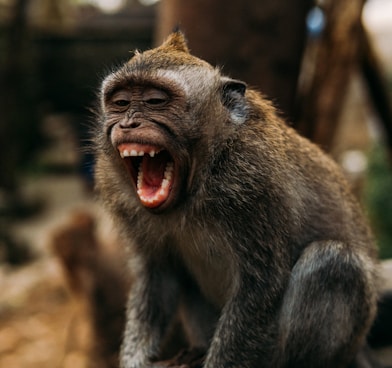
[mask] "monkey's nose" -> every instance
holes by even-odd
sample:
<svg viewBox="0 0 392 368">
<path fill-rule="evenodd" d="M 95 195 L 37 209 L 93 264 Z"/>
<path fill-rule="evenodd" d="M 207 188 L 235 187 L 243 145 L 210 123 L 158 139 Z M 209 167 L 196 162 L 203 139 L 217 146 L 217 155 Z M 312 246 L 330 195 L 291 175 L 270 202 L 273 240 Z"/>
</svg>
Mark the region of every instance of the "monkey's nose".
<svg viewBox="0 0 392 368">
<path fill-rule="evenodd" d="M 125 121 L 120 123 L 120 127 L 124 129 L 131 129 L 138 128 L 141 124 L 141 123 L 136 121 L 132 121 L 132 119 Z"/>
<path fill-rule="evenodd" d="M 141 124 L 141 122 L 136 118 L 140 117 L 140 112 L 139 112 L 134 108 L 130 108 L 126 113 L 123 120 L 120 123 L 120 127 L 124 129 L 133 129 L 138 128 Z"/>
</svg>

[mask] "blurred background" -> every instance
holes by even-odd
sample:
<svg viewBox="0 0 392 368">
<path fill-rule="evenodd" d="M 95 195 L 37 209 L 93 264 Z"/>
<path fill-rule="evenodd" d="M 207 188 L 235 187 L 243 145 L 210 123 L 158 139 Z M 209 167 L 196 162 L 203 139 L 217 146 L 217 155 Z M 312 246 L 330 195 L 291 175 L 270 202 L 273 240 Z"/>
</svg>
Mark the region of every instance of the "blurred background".
<svg viewBox="0 0 392 368">
<path fill-rule="evenodd" d="M 125 293 L 130 281 L 126 275 L 121 243 L 93 195 L 93 158 L 89 149 L 89 132 L 93 121 L 97 90 L 105 75 L 130 57 L 133 49 L 145 50 L 159 44 L 178 24 L 185 33 L 194 54 L 222 67 L 226 73 L 258 89 L 272 100 L 288 123 L 329 152 L 342 166 L 369 217 L 376 235 L 381 257 L 386 289 L 392 289 L 392 184 L 392 0 L 160 0 L 0 0 L 0 368 L 115 367 L 122 328 Z M 389 348 L 379 348 L 378 355 L 384 363 L 392 364 Z"/>
</svg>

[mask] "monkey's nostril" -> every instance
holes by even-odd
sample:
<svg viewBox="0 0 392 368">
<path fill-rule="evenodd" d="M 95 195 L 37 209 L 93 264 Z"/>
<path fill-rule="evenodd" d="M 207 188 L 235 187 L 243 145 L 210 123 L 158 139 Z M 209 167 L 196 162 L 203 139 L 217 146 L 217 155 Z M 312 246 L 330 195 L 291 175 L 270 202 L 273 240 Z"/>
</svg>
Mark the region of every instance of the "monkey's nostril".
<svg viewBox="0 0 392 368">
<path fill-rule="evenodd" d="M 137 128 L 142 124 L 139 122 L 131 121 L 133 122 L 128 122 L 120 123 L 121 128 L 126 129 L 132 129 Z"/>
<path fill-rule="evenodd" d="M 128 126 L 131 128 L 136 128 L 140 126 L 140 122 L 133 122 Z"/>
</svg>

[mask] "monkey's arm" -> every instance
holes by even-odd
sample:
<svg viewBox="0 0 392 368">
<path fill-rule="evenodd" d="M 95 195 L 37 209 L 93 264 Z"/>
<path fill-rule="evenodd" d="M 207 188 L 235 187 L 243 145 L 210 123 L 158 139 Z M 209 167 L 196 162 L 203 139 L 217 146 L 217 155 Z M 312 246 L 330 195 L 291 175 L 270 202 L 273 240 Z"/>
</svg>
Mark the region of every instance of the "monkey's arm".
<svg viewBox="0 0 392 368">
<path fill-rule="evenodd" d="M 282 269 L 282 265 L 278 265 L 276 258 L 271 257 L 267 267 L 260 266 L 257 255 L 252 254 L 244 262 L 238 278 L 238 284 L 234 293 L 223 309 L 221 316 L 208 352 L 204 367 L 209 368 L 238 367 L 245 368 L 259 366 L 266 367 L 259 362 L 269 361 L 275 349 L 276 333 L 276 312 L 270 312 L 278 309 L 281 294 L 288 275 L 283 275 L 278 271 Z"/>
<path fill-rule="evenodd" d="M 358 350 L 375 312 L 372 307 L 376 294 L 376 285 L 374 285 L 374 271 L 372 264 L 366 256 L 342 243 L 326 241 L 312 243 L 306 249 L 294 267 L 289 277 L 273 275 L 278 268 L 273 264 L 268 265 L 268 270 L 262 274 L 252 273 L 252 267 L 247 266 L 248 272 L 243 272 L 237 292 L 225 307 L 206 360 L 204 368 L 243 367 L 313 367 L 334 368 L 343 367 L 354 358 L 354 352 Z"/>
<path fill-rule="evenodd" d="M 146 265 L 135 279 L 130 293 L 128 302 L 125 332 L 120 354 L 120 368 L 143 368 L 152 367 L 151 360 L 158 354 L 162 338 L 176 310 L 179 297 L 179 286 L 169 268 L 165 269 L 165 264 L 163 261 L 159 267 L 156 263 Z"/>
<path fill-rule="evenodd" d="M 305 250 L 293 268 L 288 286 L 284 296 L 279 323 L 279 331 L 281 344 L 279 357 L 280 363 L 275 366 L 282 367 L 319 367 L 332 368 L 345 367 L 354 359 L 354 355 L 364 342 L 365 335 L 376 312 L 375 303 L 377 296 L 377 279 L 373 261 L 356 245 L 350 245 L 337 241 L 319 241 L 310 244 Z"/>
</svg>

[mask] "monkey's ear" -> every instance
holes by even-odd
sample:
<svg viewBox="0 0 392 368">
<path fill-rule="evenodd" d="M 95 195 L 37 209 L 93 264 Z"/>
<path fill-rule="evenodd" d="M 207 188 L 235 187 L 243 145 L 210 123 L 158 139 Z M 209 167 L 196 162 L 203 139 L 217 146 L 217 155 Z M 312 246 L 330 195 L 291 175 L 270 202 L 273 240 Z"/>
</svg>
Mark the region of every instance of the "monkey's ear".
<svg viewBox="0 0 392 368">
<path fill-rule="evenodd" d="M 222 101 L 224 106 L 228 109 L 230 113 L 231 119 L 234 123 L 241 124 L 245 122 L 247 113 L 247 106 L 245 98 L 245 94 L 247 86 L 245 82 L 225 77 L 222 77 L 221 80 Z"/>
<path fill-rule="evenodd" d="M 182 52 L 189 53 L 189 48 L 188 48 L 186 39 L 183 33 L 178 29 L 169 35 L 168 37 L 161 46 L 160 48 L 163 48 L 168 49 L 172 51 L 177 51 Z"/>
<path fill-rule="evenodd" d="M 226 77 L 222 77 L 221 80 L 223 92 L 225 94 L 237 93 L 243 96 L 244 96 L 246 91 L 247 85 L 245 82 L 239 80 L 233 79 Z"/>
</svg>

